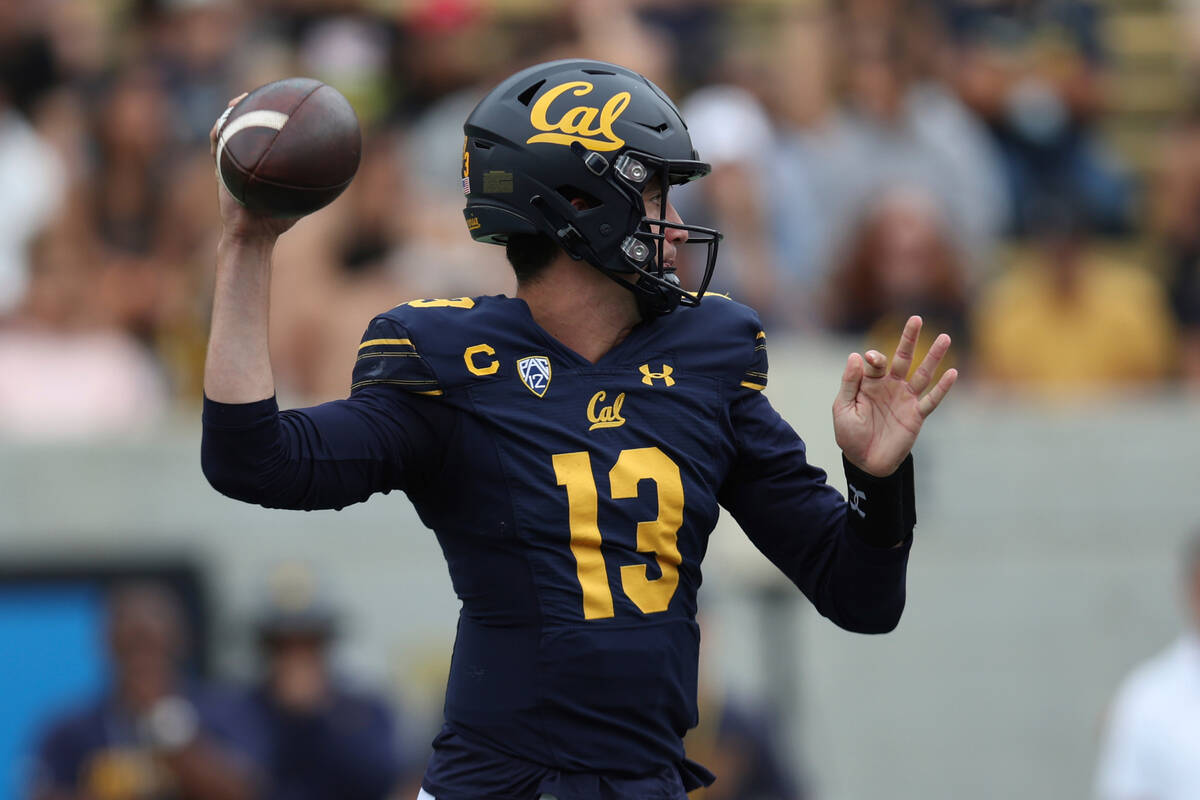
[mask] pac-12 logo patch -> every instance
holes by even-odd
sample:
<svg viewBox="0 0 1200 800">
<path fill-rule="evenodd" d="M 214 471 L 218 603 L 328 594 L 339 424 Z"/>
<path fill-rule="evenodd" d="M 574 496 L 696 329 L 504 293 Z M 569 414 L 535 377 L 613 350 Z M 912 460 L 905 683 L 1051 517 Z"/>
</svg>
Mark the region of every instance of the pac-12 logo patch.
<svg viewBox="0 0 1200 800">
<path fill-rule="evenodd" d="M 522 358 L 517 361 L 518 372 L 523 382 L 530 391 L 539 398 L 544 396 L 548 388 L 552 374 L 550 360 L 545 356 L 531 356 Z"/>
</svg>

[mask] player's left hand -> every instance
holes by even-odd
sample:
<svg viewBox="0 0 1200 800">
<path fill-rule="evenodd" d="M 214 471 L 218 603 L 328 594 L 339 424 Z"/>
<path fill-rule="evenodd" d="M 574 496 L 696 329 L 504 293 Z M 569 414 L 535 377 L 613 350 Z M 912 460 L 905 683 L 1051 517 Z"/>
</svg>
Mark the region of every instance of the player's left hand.
<svg viewBox="0 0 1200 800">
<path fill-rule="evenodd" d="M 957 369 L 948 369 L 927 393 L 931 379 L 952 342 L 945 332 L 939 335 L 911 379 L 907 379 L 922 324 L 921 317 L 913 316 L 908 319 L 890 364 L 884 355 L 872 349 L 861 356 L 856 352 L 849 356 L 838 394 L 833 405 L 835 439 L 848 461 L 869 474 L 879 477 L 890 475 L 899 467 L 913 447 L 924 421 L 943 400 L 957 379 Z"/>
</svg>

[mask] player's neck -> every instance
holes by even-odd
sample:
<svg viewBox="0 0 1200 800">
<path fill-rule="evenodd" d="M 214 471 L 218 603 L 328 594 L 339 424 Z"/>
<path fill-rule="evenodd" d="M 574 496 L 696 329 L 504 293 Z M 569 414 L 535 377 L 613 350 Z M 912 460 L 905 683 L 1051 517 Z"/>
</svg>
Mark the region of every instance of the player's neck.
<svg viewBox="0 0 1200 800">
<path fill-rule="evenodd" d="M 557 340 L 593 363 L 622 341 L 640 320 L 634 295 L 591 267 L 564 257 L 549 266 L 544 274 L 534 281 L 519 285 L 516 295 L 527 303 L 535 321 Z"/>
</svg>

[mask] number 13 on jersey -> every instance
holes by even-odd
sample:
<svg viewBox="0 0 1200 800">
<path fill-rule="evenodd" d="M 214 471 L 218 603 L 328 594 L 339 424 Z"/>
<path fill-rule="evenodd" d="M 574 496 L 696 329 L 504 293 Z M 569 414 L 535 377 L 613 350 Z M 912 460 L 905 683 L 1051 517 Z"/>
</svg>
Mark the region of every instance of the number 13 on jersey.
<svg viewBox="0 0 1200 800">
<path fill-rule="evenodd" d="M 640 480 L 653 480 L 657 491 L 658 516 L 655 520 L 638 522 L 636 532 L 637 552 L 654 554 L 661 576 L 648 579 L 646 563 L 621 566 L 621 585 L 626 595 L 645 614 L 666 611 L 678 585 L 681 559 L 676 535 L 683 522 L 684 491 L 678 466 L 657 447 L 623 450 L 609 473 L 610 490 L 614 500 L 636 498 Z M 588 451 L 552 455 L 557 484 L 566 488 L 569 514 L 570 546 L 577 565 L 577 576 L 582 590 L 584 617 L 589 620 L 614 617 L 613 599 L 602 549 L 602 537 L 598 527 L 598 492 Z"/>
</svg>

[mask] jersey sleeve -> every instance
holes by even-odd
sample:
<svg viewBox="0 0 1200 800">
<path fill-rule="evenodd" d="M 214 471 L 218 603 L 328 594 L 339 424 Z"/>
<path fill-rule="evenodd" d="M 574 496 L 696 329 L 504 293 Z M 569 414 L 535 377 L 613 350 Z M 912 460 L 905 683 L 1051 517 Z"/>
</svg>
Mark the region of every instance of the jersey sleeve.
<svg viewBox="0 0 1200 800">
<path fill-rule="evenodd" d="M 765 390 L 768 379 L 768 361 L 766 339 L 766 333 L 760 329 L 755 333 L 753 341 L 753 351 L 741 377 L 740 386 L 744 388 L 759 391 Z"/>
<path fill-rule="evenodd" d="M 861 473 L 846 463 L 847 476 L 857 491 L 855 502 L 849 504 L 836 489 L 828 485 L 824 471 L 808 462 L 804 443 L 759 391 L 748 391 L 736 397 L 729 410 L 738 453 L 717 499 L 729 510 L 755 546 L 804 592 L 820 613 L 845 629 L 866 633 L 887 632 L 896 626 L 904 607 L 906 568 L 915 516 L 912 507 L 912 457 L 892 476 L 881 479 Z"/>
<path fill-rule="evenodd" d="M 445 394 L 430 364 L 418 351 L 406 327 L 394 317 L 385 314 L 375 318 L 368 327 L 359 346 L 352 378 L 351 394 L 375 386 L 392 386 L 411 394 L 436 397 Z"/>
<path fill-rule="evenodd" d="M 313 509 L 340 508 L 366 499 L 374 493 L 400 489 L 412 492 L 428 485 L 428 477 L 436 473 L 446 448 L 443 442 L 454 422 L 449 409 L 433 399 L 443 393 L 429 365 L 419 356 L 400 324 L 383 316 L 372 321 L 360 345 L 349 398 L 308 408 L 280 412 L 274 398 L 247 404 L 221 404 L 206 398 L 203 417 L 202 464 L 205 475 L 215 489 L 233 498 L 274 508 Z"/>
<path fill-rule="evenodd" d="M 687 348 L 702 371 L 719 377 L 723 384 L 733 385 L 736 395 L 766 390 L 768 380 L 767 337 L 757 313 L 751 308 L 719 294 L 706 295 L 698 314 L 688 319 L 688 327 L 680 332 L 680 337 L 690 342 L 702 343 L 702 347 Z"/>
<path fill-rule="evenodd" d="M 425 478 L 437 468 L 441 433 L 439 416 L 400 393 L 373 388 L 356 393 L 349 398 L 302 409 L 279 411 L 275 397 L 249 404 L 224 404 L 205 399 L 203 420 L 202 469 L 211 486 L 229 497 L 269 507 L 306 510 L 337 509 L 365 500 L 374 493 L 402 489 L 410 492 L 427 484 Z"/>
</svg>

